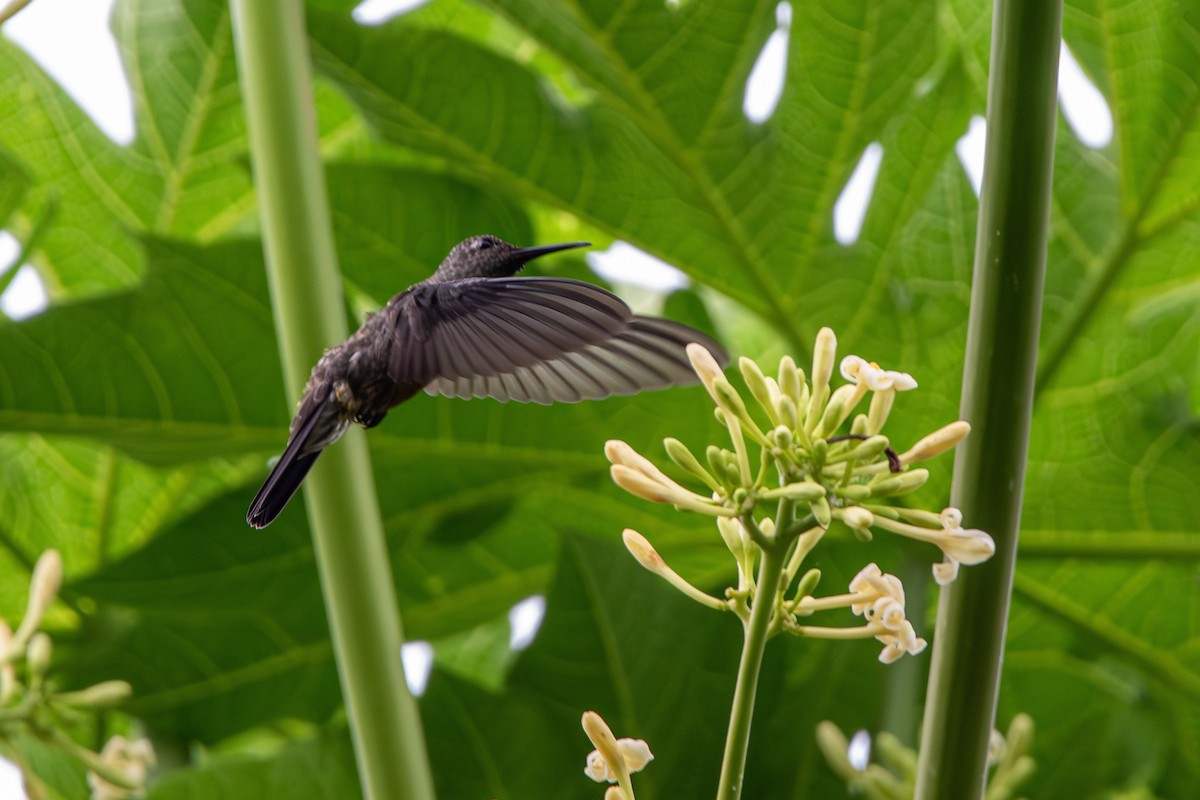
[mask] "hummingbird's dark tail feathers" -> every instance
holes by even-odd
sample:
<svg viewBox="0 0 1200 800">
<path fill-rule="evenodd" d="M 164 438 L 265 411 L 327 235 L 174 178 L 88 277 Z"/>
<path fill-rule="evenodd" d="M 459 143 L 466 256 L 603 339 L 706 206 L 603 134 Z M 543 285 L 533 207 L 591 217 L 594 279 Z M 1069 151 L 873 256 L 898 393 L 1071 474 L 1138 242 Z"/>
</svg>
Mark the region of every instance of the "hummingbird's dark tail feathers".
<svg viewBox="0 0 1200 800">
<path fill-rule="evenodd" d="M 275 519 L 295 494 L 304 478 L 329 441 L 322 442 L 322 437 L 329 437 L 328 425 L 319 425 L 323 403 L 318 402 L 311 405 L 307 415 L 290 439 L 286 448 L 252 502 L 247 513 L 247 521 L 253 528 L 263 529 Z"/>
</svg>

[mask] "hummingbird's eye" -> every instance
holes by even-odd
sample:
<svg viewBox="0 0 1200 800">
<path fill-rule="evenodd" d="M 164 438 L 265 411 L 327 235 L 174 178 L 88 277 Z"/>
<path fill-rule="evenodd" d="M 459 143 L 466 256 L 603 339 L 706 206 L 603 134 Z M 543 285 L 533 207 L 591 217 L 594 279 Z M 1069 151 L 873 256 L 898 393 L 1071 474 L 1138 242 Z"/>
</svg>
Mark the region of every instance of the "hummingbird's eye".
<svg viewBox="0 0 1200 800">
<path fill-rule="evenodd" d="M 479 239 L 474 245 L 475 251 L 480 251 L 492 248 L 494 245 L 494 241 L 490 239 Z"/>
</svg>

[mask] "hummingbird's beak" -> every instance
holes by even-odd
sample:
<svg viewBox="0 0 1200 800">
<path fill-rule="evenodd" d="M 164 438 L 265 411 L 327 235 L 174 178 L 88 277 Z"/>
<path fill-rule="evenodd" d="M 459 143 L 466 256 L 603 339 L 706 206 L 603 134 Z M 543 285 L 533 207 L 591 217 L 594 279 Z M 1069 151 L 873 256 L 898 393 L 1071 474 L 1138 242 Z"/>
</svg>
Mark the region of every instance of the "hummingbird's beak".
<svg viewBox="0 0 1200 800">
<path fill-rule="evenodd" d="M 591 246 L 590 242 L 572 242 L 568 243 L 519 248 L 511 253 L 512 260 L 523 265 L 529 261 L 554 252 Z"/>
</svg>

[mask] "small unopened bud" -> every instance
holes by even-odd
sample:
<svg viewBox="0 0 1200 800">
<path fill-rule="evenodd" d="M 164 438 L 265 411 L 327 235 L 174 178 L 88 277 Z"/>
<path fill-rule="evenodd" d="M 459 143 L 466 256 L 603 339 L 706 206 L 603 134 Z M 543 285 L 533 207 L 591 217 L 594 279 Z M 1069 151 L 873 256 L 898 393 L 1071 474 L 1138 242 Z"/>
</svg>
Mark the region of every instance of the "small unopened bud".
<svg viewBox="0 0 1200 800">
<path fill-rule="evenodd" d="M 868 411 L 868 421 L 866 433 L 875 434 L 881 431 L 889 415 L 895 399 L 896 389 L 891 389 L 874 392 Z"/>
<path fill-rule="evenodd" d="M 774 441 L 776 446 L 783 450 L 790 450 L 793 444 L 793 437 L 791 429 L 783 425 L 779 425 L 772 433 Z"/>
<path fill-rule="evenodd" d="M 841 513 L 841 517 L 844 523 L 850 528 L 863 530 L 868 529 L 874 524 L 874 515 L 867 509 L 858 506 L 854 506 L 844 509 Z"/>
<path fill-rule="evenodd" d="M 664 579 L 687 596 L 705 606 L 718 610 L 727 610 L 725 602 L 703 592 L 685 580 L 666 563 L 644 536 L 632 529 L 624 529 L 622 536 L 624 544 L 641 566 Z"/>
<path fill-rule="evenodd" d="M 677 484 L 648 459 L 640 454 L 624 441 L 618 440 L 610 440 L 605 443 L 605 455 L 613 465 L 622 465 L 641 473 L 655 482 L 670 486 Z"/>
<path fill-rule="evenodd" d="M 63 574 L 62 558 L 56 550 L 51 549 L 44 552 L 39 558 L 33 570 L 30 585 L 30 594 L 26 614 L 13 637 L 13 646 L 19 648 L 24 646 L 37 629 L 46 611 L 55 598 L 61 586 Z"/>
<path fill-rule="evenodd" d="M 858 387 L 849 383 L 838 388 L 832 394 L 819 423 L 813 431 L 814 436 L 828 436 L 834 433 L 853 409 L 853 404 L 860 393 Z"/>
<path fill-rule="evenodd" d="M 852 501 L 862 501 L 868 499 L 872 496 L 872 492 L 869 486 L 862 484 L 848 484 L 850 485 L 841 486 L 834 489 L 834 494 Z"/>
<path fill-rule="evenodd" d="M 1017 713 L 1011 721 L 1005 738 L 1010 752 L 1021 754 L 1027 753 L 1031 750 L 1035 726 L 1033 719 L 1026 713 Z"/>
<path fill-rule="evenodd" d="M 1016 758 L 1008 770 L 1006 784 L 1013 787 L 1019 786 L 1025 783 L 1033 774 L 1036 770 L 1036 763 L 1034 759 L 1027 755 Z"/>
<path fill-rule="evenodd" d="M 864 542 L 869 542 L 873 540 L 873 533 L 870 528 L 851 528 L 850 530 L 857 541 Z"/>
<path fill-rule="evenodd" d="M 916 490 L 925 484 L 929 476 L 928 470 L 922 469 L 913 469 L 905 472 L 890 474 L 869 483 L 873 497 L 884 497 L 900 495 Z"/>
<path fill-rule="evenodd" d="M 819 472 L 825 465 L 828 453 L 828 441 L 822 438 L 813 441 L 810 455 L 814 470 Z"/>
<path fill-rule="evenodd" d="M 801 386 L 804 381 L 791 356 L 783 356 L 780 362 L 778 376 L 778 381 L 781 392 L 792 400 L 797 406 L 801 400 Z"/>
<path fill-rule="evenodd" d="M 908 464 L 931 459 L 953 448 L 970 433 L 970 424 L 961 420 L 949 424 L 922 439 L 900 457 L 902 463 Z"/>
<path fill-rule="evenodd" d="M 593 711 L 587 711 L 582 716 L 581 723 L 586 735 L 610 768 L 621 772 L 625 772 L 623 759 L 618 748 L 617 741 L 610 728 L 599 714 Z"/>
<path fill-rule="evenodd" d="M 0 664 L 0 705 L 6 704 L 13 696 L 18 686 L 16 678 L 15 667 L 10 663 Z"/>
<path fill-rule="evenodd" d="M 99 709 L 108 708 L 116 705 L 128 698 L 132 695 L 132 687 L 128 682 L 121 680 L 112 680 L 102 682 L 78 691 L 61 693 L 54 695 L 54 701 L 74 707 Z"/>
<path fill-rule="evenodd" d="M 699 479 L 715 491 L 720 491 L 721 487 L 716 478 L 707 471 L 699 462 L 688 448 L 679 439 L 667 438 L 664 441 L 664 447 L 668 455 L 677 466 Z"/>
<path fill-rule="evenodd" d="M 826 494 L 825 488 L 820 484 L 809 481 L 800 481 L 760 492 L 760 497 L 771 500 L 786 498 L 806 502 L 810 502 L 819 498 L 824 498 Z"/>
<path fill-rule="evenodd" d="M 621 464 L 615 464 L 610 469 L 610 473 L 613 480 L 618 486 L 634 495 L 651 501 L 668 503 L 673 501 L 674 494 L 661 484 L 647 477 L 642 473 Z"/>
<path fill-rule="evenodd" d="M 780 396 L 777 406 L 778 415 L 782 426 L 795 430 L 800 427 L 800 422 L 797 407 L 797 403 L 789 396 L 785 394 Z"/>
<path fill-rule="evenodd" d="M 875 435 L 867 438 L 859 442 L 849 453 L 849 458 L 856 461 L 868 461 L 875 458 L 886 450 L 890 443 L 887 436 Z"/>
<path fill-rule="evenodd" d="M 746 544 L 745 534 L 740 521 L 735 518 L 719 517 L 717 521 L 718 530 L 723 540 L 734 557 L 740 559 L 745 552 Z"/>
<path fill-rule="evenodd" d="M 917 770 L 917 752 L 907 747 L 894 735 L 886 731 L 881 731 L 875 738 L 875 743 L 882 760 L 902 775 L 915 775 Z"/>
<path fill-rule="evenodd" d="M 627 800 L 625 793 L 618 785 L 610 785 L 606 790 L 604 796 L 604 800 Z"/>
<path fill-rule="evenodd" d="M 714 381 L 713 386 L 713 393 L 718 403 L 727 414 L 727 425 L 729 416 L 735 417 L 752 437 L 760 443 L 765 441 L 765 437 L 758 425 L 750 416 L 743 400 L 728 380 L 721 378 Z"/>
<path fill-rule="evenodd" d="M 736 478 L 732 479 L 730 475 L 727 473 L 723 450 L 715 445 L 708 445 L 705 452 L 709 467 L 711 472 L 721 484 L 726 485 L 737 484 Z"/>
<path fill-rule="evenodd" d="M 832 520 L 832 511 L 830 506 L 825 497 L 821 497 L 810 503 L 810 507 L 815 519 L 822 528 L 828 528 Z"/>
<path fill-rule="evenodd" d="M 820 570 L 816 568 L 812 568 L 805 573 L 798 582 L 796 592 L 796 598 L 801 599 L 812 594 L 815 590 L 820 581 L 822 574 Z"/>
<path fill-rule="evenodd" d="M 749 358 L 743 357 L 739 359 L 739 366 L 744 382 L 757 402 L 767 414 L 773 425 L 779 425 L 778 413 L 766 378 L 757 364 Z"/>
<path fill-rule="evenodd" d="M 665 562 L 645 537 L 633 529 L 625 529 L 622 534 L 623 542 L 629 551 L 639 563 L 650 572 L 661 575 L 667 568 Z"/>
<path fill-rule="evenodd" d="M 713 381 L 719 377 L 723 377 L 723 372 L 713 356 L 705 347 L 696 343 L 689 343 L 686 348 L 686 352 L 695 372 L 711 395 Z M 717 400 L 714 394 L 713 399 Z"/>
<path fill-rule="evenodd" d="M 824 327 L 819 330 L 814 346 L 812 376 L 811 374 L 812 392 L 809 400 L 805 426 L 811 431 L 817 422 L 820 411 L 828 396 L 829 384 L 835 362 L 837 342 L 835 334 L 830 328 Z"/>
<path fill-rule="evenodd" d="M 817 743 L 825 758 L 835 772 L 844 777 L 851 776 L 858 772 L 857 768 L 849 762 L 849 741 L 835 723 L 827 720 L 819 723 L 816 730 Z"/>
<path fill-rule="evenodd" d="M 49 668 L 52 651 L 52 642 L 48 634 L 38 631 L 31 636 L 26 652 L 26 661 L 30 675 L 39 677 L 45 675 Z"/>
</svg>

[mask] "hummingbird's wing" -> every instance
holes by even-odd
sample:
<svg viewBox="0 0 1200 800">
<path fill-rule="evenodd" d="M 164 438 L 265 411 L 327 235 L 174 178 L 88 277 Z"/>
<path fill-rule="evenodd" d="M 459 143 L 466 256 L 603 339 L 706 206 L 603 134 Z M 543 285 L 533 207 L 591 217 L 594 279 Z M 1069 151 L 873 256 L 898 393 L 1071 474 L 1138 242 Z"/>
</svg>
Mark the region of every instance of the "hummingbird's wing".
<svg viewBox="0 0 1200 800">
<path fill-rule="evenodd" d="M 393 381 L 423 385 L 432 380 L 507 374 L 608 339 L 625 329 L 633 314 L 619 298 L 598 286 L 569 279 L 539 277 L 477 278 L 417 285 L 388 307 L 393 318 L 388 374 Z"/>
<path fill-rule="evenodd" d="M 695 341 L 707 348 L 723 367 L 729 360 L 724 348 L 704 334 L 688 326 L 665 319 L 635 316 L 624 330 L 604 341 L 593 343 L 574 351 L 500 374 L 440 377 L 426 386 L 425 392 L 458 398 L 491 397 L 498 400 L 549 404 L 553 402 L 575 402 L 693 383 L 698 381 L 686 353 L 686 345 Z"/>
</svg>

